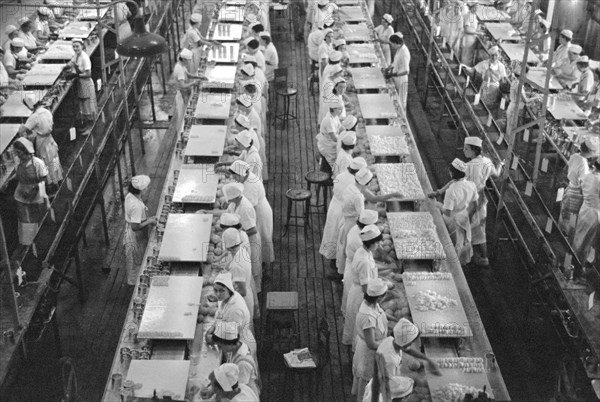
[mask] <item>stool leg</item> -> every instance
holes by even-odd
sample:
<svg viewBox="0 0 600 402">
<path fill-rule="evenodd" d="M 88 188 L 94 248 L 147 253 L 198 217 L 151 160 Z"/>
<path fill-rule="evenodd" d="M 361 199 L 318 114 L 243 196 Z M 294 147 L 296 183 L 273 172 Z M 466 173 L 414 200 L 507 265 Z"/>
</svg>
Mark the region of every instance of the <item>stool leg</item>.
<svg viewBox="0 0 600 402">
<path fill-rule="evenodd" d="M 298 111 L 298 97 L 297 94 L 294 98 L 295 106 L 295 114 L 294 116 L 296 124 L 299 126 Z"/>
<path fill-rule="evenodd" d="M 306 200 L 305 204 L 304 217 L 305 221 L 305 225 L 304 227 L 306 233 L 307 228 L 310 228 L 310 220 L 309 222 L 310 214 L 310 198 Z"/>
<path fill-rule="evenodd" d="M 325 212 L 327 212 L 328 208 L 327 204 L 328 200 L 328 187 L 327 185 L 323 185 L 322 187 L 323 191 L 324 207 Z"/>
<path fill-rule="evenodd" d="M 291 96 L 287 96 L 285 97 L 284 110 L 284 124 L 283 128 L 285 129 L 287 126 L 288 121 L 289 117 L 290 98 L 290 97 Z"/>
<path fill-rule="evenodd" d="M 288 232 L 290 219 L 291 218 L 292 200 L 290 199 L 288 199 L 287 212 L 287 218 L 285 226 L 285 230 L 283 236 L 286 236 L 287 232 Z"/>
<path fill-rule="evenodd" d="M 314 205 L 318 208 L 320 204 L 319 203 L 320 192 L 321 190 L 322 185 L 319 183 L 317 184 L 316 197 L 316 205 Z"/>
</svg>

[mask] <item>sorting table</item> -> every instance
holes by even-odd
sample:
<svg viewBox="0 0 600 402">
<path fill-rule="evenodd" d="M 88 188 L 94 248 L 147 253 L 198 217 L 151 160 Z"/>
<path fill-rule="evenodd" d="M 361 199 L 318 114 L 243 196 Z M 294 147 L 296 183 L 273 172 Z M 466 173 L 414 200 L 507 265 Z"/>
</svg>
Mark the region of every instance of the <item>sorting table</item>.
<svg viewBox="0 0 600 402">
<path fill-rule="evenodd" d="M 0 124 L 0 155 L 2 155 L 7 148 L 15 137 L 21 125 L 19 124 Z"/>
<path fill-rule="evenodd" d="M 212 40 L 227 42 L 228 41 L 238 41 L 241 39 L 243 30 L 243 25 L 239 24 L 231 23 L 218 23 L 215 27 L 214 31 L 209 38 Z"/>
<path fill-rule="evenodd" d="M 370 89 L 383 89 L 387 88 L 387 84 L 383 75 L 383 74 L 379 68 L 366 67 L 364 68 L 351 68 L 350 71 L 353 77 L 354 85 L 357 90 Z"/>
<path fill-rule="evenodd" d="M 163 261 L 170 262 L 202 262 L 206 261 L 210 240 L 212 217 L 210 214 L 169 214 L 167 220 L 158 258 Z"/>
<path fill-rule="evenodd" d="M 76 19 L 80 21 L 96 21 L 99 14 L 100 18 L 102 18 L 106 15 L 109 9 L 108 7 L 104 7 L 106 8 L 94 9 L 82 9 L 77 16 Z"/>
<path fill-rule="evenodd" d="M 43 99 L 47 92 L 46 90 L 24 90 L 22 91 L 17 91 L 9 95 L 5 103 L 0 108 L 0 118 L 28 118 L 33 112 L 22 102 L 26 95 L 33 95 L 35 98 L 35 103 Z"/>
<path fill-rule="evenodd" d="M 372 43 L 367 43 L 365 44 L 353 44 L 347 45 L 347 50 L 350 64 L 377 64 L 379 61 L 379 59 L 376 52 L 375 47 Z"/>
<path fill-rule="evenodd" d="M 392 100 L 389 94 L 382 93 L 384 94 L 359 94 L 357 95 L 363 118 L 368 119 L 384 119 L 395 118 L 398 116 Z"/>
<path fill-rule="evenodd" d="M 213 119 L 224 120 L 229 118 L 232 96 L 231 94 L 219 93 L 212 93 L 202 92 L 199 96 L 195 111 L 194 117 L 198 119 Z"/>
<path fill-rule="evenodd" d="M 180 203 L 203 204 L 215 202 L 218 183 L 218 175 L 215 171 L 214 165 L 204 164 L 183 164 L 181 168 L 173 196 L 173 202 Z"/>
<path fill-rule="evenodd" d="M 214 47 L 208 54 L 208 62 L 214 62 L 224 64 L 237 64 L 239 57 L 240 43 L 227 43 L 220 47 Z"/>
<path fill-rule="evenodd" d="M 135 385 L 134 395 L 137 397 L 152 398 L 156 389 L 156 396 L 161 398 L 166 394 L 170 396 L 174 400 L 184 400 L 185 396 L 190 364 L 190 360 L 132 360 L 127 375 L 127 380 L 132 380 Z"/>
<path fill-rule="evenodd" d="M 235 65 L 216 65 L 212 66 L 208 66 L 205 71 L 205 75 L 208 79 L 207 83 L 204 83 L 204 86 L 210 88 L 227 89 L 231 89 L 234 87 L 237 69 Z"/>
<path fill-rule="evenodd" d="M 339 8 L 340 17 L 341 21 L 352 22 L 366 21 L 366 17 L 361 7 L 359 6 L 344 6 Z"/>
<path fill-rule="evenodd" d="M 138 338 L 143 339 L 194 339 L 203 283 L 203 278 L 198 276 L 154 276 L 151 281 L 149 291 L 139 329 Z"/>
<path fill-rule="evenodd" d="M 371 40 L 371 32 L 366 23 L 362 22 L 360 23 L 351 25 L 347 24 L 343 25 L 342 30 L 344 38 L 348 42 L 365 42 Z"/>
<path fill-rule="evenodd" d="M 223 125 L 193 125 L 190 129 L 188 141 L 185 151 L 185 156 L 203 156 L 218 157 L 223 155 L 224 146 L 227 132 L 227 126 Z"/>
<path fill-rule="evenodd" d="M 477 9 L 476 13 L 478 18 L 480 22 L 501 21 L 507 21 L 512 17 L 505 12 L 499 10 L 492 6 L 484 6 L 480 5 Z"/>
<path fill-rule="evenodd" d="M 219 12 L 219 16 L 218 20 L 221 22 L 243 22 L 245 17 L 244 16 L 244 8 L 239 6 L 233 5 L 227 5 L 221 8 Z"/>
<path fill-rule="evenodd" d="M 75 54 L 72 45 L 72 41 L 62 40 L 57 40 L 51 44 L 46 51 L 38 56 L 38 60 L 49 60 L 68 61 L 72 59 Z"/>
<path fill-rule="evenodd" d="M 21 83 L 25 87 L 49 87 L 53 85 L 61 74 L 66 64 L 35 64 L 25 76 Z"/>
<path fill-rule="evenodd" d="M 491 23 L 486 23 L 485 27 L 495 40 L 506 41 L 517 41 L 521 40 L 521 36 L 514 30 L 513 26 L 509 23 L 505 22 L 501 22 L 497 23 L 489 22 Z"/>
<path fill-rule="evenodd" d="M 547 72 L 547 69 L 542 67 L 543 68 L 530 68 L 526 76 L 527 80 L 528 80 L 535 85 L 539 87 L 540 90 L 543 90 L 545 88 L 545 84 Z M 549 90 L 559 90 L 564 89 L 560 83 L 557 78 L 552 74 L 549 84 Z"/>
<path fill-rule="evenodd" d="M 69 23 L 65 28 L 59 31 L 58 36 L 63 39 L 68 38 L 74 38 L 87 39 L 94 30 L 97 24 L 97 21 L 75 21 Z"/>
<path fill-rule="evenodd" d="M 552 105 L 548 110 L 552 115 L 555 119 L 576 120 L 586 120 L 587 116 L 579 106 L 575 102 L 569 95 L 569 97 L 555 96 Z"/>
<path fill-rule="evenodd" d="M 500 46 L 510 60 L 513 61 L 513 60 L 522 61 L 524 56 L 525 49 L 525 45 L 520 43 L 501 43 Z M 536 64 L 541 61 L 537 55 L 533 52 L 529 50 L 527 64 Z"/>
</svg>

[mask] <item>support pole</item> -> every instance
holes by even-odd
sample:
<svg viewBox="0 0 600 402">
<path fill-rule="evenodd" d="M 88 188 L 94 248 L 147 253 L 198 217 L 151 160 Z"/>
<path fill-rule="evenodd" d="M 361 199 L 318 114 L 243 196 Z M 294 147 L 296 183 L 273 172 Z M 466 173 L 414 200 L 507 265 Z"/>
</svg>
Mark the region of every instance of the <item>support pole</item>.
<svg viewBox="0 0 600 402">
<path fill-rule="evenodd" d="M 140 99 L 138 87 L 137 82 L 133 82 L 134 96 L 136 107 L 136 115 L 138 122 L 138 129 L 141 149 L 143 156 L 145 153 L 144 136 L 144 132 L 140 109 L 139 105 Z"/>
<path fill-rule="evenodd" d="M 428 51 L 427 58 L 425 73 L 425 80 L 424 95 L 422 101 L 422 106 L 425 107 L 427 99 L 428 93 L 428 86 L 431 72 L 432 62 L 432 56 L 434 45 L 434 39 L 433 24 L 431 25 L 432 31 L 429 36 L 429 47 Z M 433 11 L 434 4 L 434 0 L 429 0 L 429 10 L 431 11 L 432 21 L 433 23 L 433 15 L 436 15 Z"/>
<path fill-rule="evenodd" d="M 0 261 L 0 265 L 4 265 L 5 274 L 3 276 L 2 280 L 8 282 L 2 284 L 3 292 L 7 297 L 10 307 L 13 326 L 16 332 L 21 329 L 21 324 L 15 290 L 13 280 L 13 275 L 10 262 L 10 257 L 8 252 L 2 219 L 0 214 L 0 239 L 1 247 L 0 251 L 1 255 Z"/>
</svg>

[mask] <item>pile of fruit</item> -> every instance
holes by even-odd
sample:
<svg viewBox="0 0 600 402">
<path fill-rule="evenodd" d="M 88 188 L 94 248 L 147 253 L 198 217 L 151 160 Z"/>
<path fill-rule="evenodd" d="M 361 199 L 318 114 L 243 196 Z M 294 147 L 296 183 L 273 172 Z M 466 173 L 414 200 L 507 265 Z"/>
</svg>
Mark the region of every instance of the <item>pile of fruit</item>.
<svg viewBox="0 0 600 402">
<path fill-rule="evenodd" d="M 429 311 L 442 311 L 452 307 L 456 307 L 458 304 L 456 300 L 443 296 L 434 291 L 428 290 L 426 291 L 421 291 L 414 295 L 415 303 L 417 309 L 422 312 Z"/>
<path fill-rule="evenodd" d="M 369 140 L 371 148 L 373 155 L 381 156 L 392 155 L 408 155 L 409 153 L 408 147 L 404 137 L 400 136 L 387 136 L 369 135 Z"/>
<path fill-rule="evenodd" d="M 374 165 L 381 188 L 382 194 L 389 194 L 397 192 L 401 194 L 403 199 L 408 200 L 417 200 L 424 199 L 425 196 L 416 173 L 416 169 L 414 163 L 400 163 L 396 164 L 378 164 Z"/>
</svg>

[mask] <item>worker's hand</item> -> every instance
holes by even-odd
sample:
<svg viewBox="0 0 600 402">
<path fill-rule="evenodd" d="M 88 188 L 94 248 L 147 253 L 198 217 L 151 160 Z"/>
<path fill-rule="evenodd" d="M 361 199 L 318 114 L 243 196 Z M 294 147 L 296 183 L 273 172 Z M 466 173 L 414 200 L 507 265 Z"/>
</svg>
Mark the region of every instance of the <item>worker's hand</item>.
<svg viewBox="0 0 600 402">
<path fill-rule="evenodd" d="M 396 192 L 391 195 L 395 198 L 400 198 L 400 199 L 404 198 L 402 193 L 398 192 Z"/>
<path fill-rule="evenodd" d="M 152 226 L 156 226 L 158 221 L 156 217 L 152 216 L 152 217 L 147 218 L 148 225 Z"/>
<path fill-rule="evenodd" d="M 434 198 L 439 194 L 438 191 L 434 191 L 436 192 L 432 192 L 428 194 L 427 193 L 428 198 Z"/>
<path fill-rule="evenodd" d="M 435 375 L 437 376 L 441 376 L 442 375 L 437 366 L 433 361 L 429 360 L 427 362 L 427 366 L 430 372 Z"/>
</svg>

